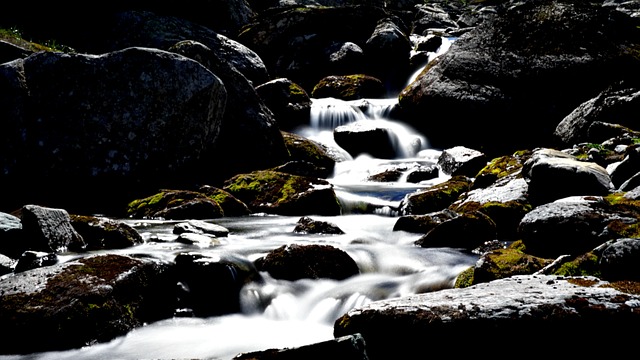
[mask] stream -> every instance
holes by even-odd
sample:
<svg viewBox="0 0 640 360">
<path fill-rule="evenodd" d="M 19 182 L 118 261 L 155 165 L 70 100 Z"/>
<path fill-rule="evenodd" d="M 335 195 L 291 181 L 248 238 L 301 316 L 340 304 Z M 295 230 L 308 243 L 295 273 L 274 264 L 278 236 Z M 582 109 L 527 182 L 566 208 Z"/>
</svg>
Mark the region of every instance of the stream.
<svg viewBox="0 0 640 360">
<path fill-rule="evenodd" d="M 451 248 L 422 248 L 413 244 L 422 235 L 394 230 L 402 200 L 407 194 L 445 180 L 444 176 L 418 183 L 408 183 L 403 176 L 395 182 L 368 182 L 367 177 L 388 169 L 436 165 L 439 151 L 429 148 L 428 140 L 407 126 L 385 119 L 387 111 L 397 99 L 373 99 L 346 101 L 330 99 L 313 99 L 312 115 L 308 126 L 299 129 L 297 133 L 341 151 L 346 160 L 338 163 L 330 180 L 344 208 L 341 216 L 309 216 L 316 220 L 331 222 L 344 231 L 342 235 L 302 234 L 292 232 L 300 217 L 262 214 L 207 220 L 229 229 L 229 235 L 212 242 L 189 244 L 178 243 L 172 231 L 176 221 L 118 219 L 136 228 L 144 238 L 144 243 L 132 248 L 107 251 L 119 254 L 143 254 L 171 261 L 181 252 L 196 251 L 209 256 L 232 257 L 251 262 L 284 244 L 329 244 L 344 250 L 357 262 L 361 274 L 340 281 L 324 279 L 288 281 L 271 278 L 268 273 L 263 273 L 264 282 L 246 284 L 241 293 L 242 313 L 207 318 L 177 317 L 145 325 L 111 341 L 78 349 L 22 355 L 0 356 L 4 360 L 186 359 L 190 358 L 227 360 L 243 352 L 299 346 L 332 339 L 334 321 L 349 310 L 374 301 L 451 288 L 459 273 L 476 263 L 477 255 Z M 354 159 L 332 141 L 333 128 L 358 121 L 371 121 L 390 130 L 395 134 L 398 157 L 394 159 L 377 159 L 364 154 Z M 371 211 L 365 213 L 354 211 L 364 206 Z"/>
</svg>

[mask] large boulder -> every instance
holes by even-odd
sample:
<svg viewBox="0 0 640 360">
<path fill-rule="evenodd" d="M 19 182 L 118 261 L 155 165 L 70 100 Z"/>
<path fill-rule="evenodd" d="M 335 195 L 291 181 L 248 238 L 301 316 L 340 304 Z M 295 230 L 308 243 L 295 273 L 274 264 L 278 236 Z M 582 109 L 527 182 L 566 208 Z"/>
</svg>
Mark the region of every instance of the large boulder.
<svg viewBox="0 0 640 360">
<path fill-rule="evenodd" d="M 224 116 L 222 120 L 219 138 L 211 149 L 207 157 L 211 163 L 215 163 L 218 169 L 215 173 L 209 173 L 205 181 L 215 181 L 220 182 L 236 174 L 279 165 L 287 161 L 289 155 L 278 125 L 272 112 L 262 100 L 249 79 L 228 60 L 223 55 L 225 51 L 215 50 L 195 41 L 186 40 L 176 43 L 170 50 L 198 61 L 220 77 L 226 88 L 228 95 Z"/>
<path fill-rule="evenodd" d="M 607 353 L 623 356 L 627 352 L 616 345 L 623 341 L 633 341 L 636 335 L 628 331 L 640 323 L 640 294 L 625 291 L 624 284 L 607 283 L 594 277 L 564 277 L 548 275 L 519 275 L 461 289 L 450 289 L 373 302 L 347 312 L 334 323 L 334 337 L 340 337 L 358 333 L 363 336 L 369 359 L 411 358 L 425 350 L 425 342 L 444 349 L 454 349 L 458 356 L 477 356 L 479 350 L 477 346 L 460 346 L 472 338 L 475 344 L 498 346 L 503 351 L 523 351 L 523 341 L 538 345 L 551 341 L 558 345 L 553 350 L 553 354 L 565 356 L 591 356 L 595 348 L 584 343 L 586 334 L 590 334 L 607 349 Z M 534 356 L 548 356 L 550 349 L 546 346 L 526 346 L 527 353 Z"/>
<path fill-rule="evenodd" d="M 92 55 L 43 52 L 18 60 L 0 65 L 0 115 L 4 120 L 0 125 L 0 168 L 3 174 L 2 206 L 12 210 L 25 203 L 54 204 L 73 212 L 86 213 L 90 211 L 75 211 L 81 206 L 102 206 L 109 211 L 124 199 L 122 189 L 130 196 L 144 189 L 177 186 L 183 186 L 187 174 L 196 175 L 198 163 L 215 140 L 220 129 L 227 93 L 220 79 L 200 64 L 178 54 L 147 48 L 130 48 L 97 56 Z M 94 200 L 95 194 L 100 194 L 100 201 Z M 47 179 L 36 185 L 36 179 Z"/>
<path fill-rule="evenodd" d="M 630 76 L 638 66 L 640 59 L 633 51 L 638 45 L 638 29 L 632 20 L 622 12 L 586 2 L 558 1 L 545 0 L 519 2 L 509 1 L 495 8 L 497 14 L 455 40 L 450 49 L 425 68 L 421 75 L 399 94 L 399 103 L 403 113 L 398 116 L 429 137 L 432 147 L 443 148 L 460 145 L 476 149 L 492 157 L 536 146 L 551 146 L 555 141 L 553 133 L 558 123 L 580 104 L 592 98 L 609 85 Z"/>
<path fill-rule="evenodd" d="M 262 212 L 271 214 L 290 215 L 337 215 L 341 214 L 342 207 L 331 184 L 323 179 L 290 174 L 271 170 L 264 170 L 243 174 L 239 174 L 225 181 L 224 189 L 248 205 L 252 212 Z"/>
<path fill-rule="evenodd" d="M 3 345 L 0 350 L 4 354 L 61 350 L 81 347 L 98 342 L 109 341 L 147 323 L 172 316 L 176 304 L 174 289 L 176 283 L 170 267 L 166 264 L 149 258 L 140 259 L 119 255 L 97 255 L 69 262 L 20 272 L 4 278 L 0 282 L 0 326 L 5 330 Z"/>
</svg>

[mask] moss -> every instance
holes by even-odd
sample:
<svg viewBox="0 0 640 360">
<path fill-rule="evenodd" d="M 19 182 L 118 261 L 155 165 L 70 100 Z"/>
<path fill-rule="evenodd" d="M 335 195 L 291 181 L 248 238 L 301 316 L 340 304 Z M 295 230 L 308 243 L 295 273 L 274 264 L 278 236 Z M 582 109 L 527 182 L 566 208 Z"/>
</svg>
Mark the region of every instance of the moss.
<svg viewBox="0 0 640 360">
<path fill-rule="evenodd" d="M 561 265 L 558 269 L 553 272 L 554 275 L 569 276 L 591 276 L 600 277 L 601 275 L 599 268 L 598 261 L 598 256 L 593 253 L 588 253 L 577 257 L 573 260 L 565 263 Z"/>
<path fill-rule="evenodd" d="M 473 285 L 474 281 L 474 267 L 470 267 L 459 274 L 455 281 L 454 288 L 464 288 Z"/>
<path fill-rule="evenodd" d="M 482 169 L 477 173 L 476 177 L 481 176 L 492 175 L 499 179 L 510 174 L 514 173 L 522 168 L 522 164 L 518 158 L 511 156 L 502 156 L 494 159 Z"/>
<path fill-rule="evenodd" d="M 521 251 L 511 248 L 494 250 L 482 256 L 482 265 L 475 268 L 474 275 L 474 283 L 480 283 L 510 277 L 516 275 L 525 275 L 532 274 L 540 270 L 552 262 L 552 260 L 533 256 L 526 254 Z"/>
<path fill-rule="evenodd" d="M 625 293 L 632 294 L 640 295 L 640 282 L 634 281 L 628 281 L 618 281 L 601 286 L 604 287 L 609 287 Z"/>
</svg>

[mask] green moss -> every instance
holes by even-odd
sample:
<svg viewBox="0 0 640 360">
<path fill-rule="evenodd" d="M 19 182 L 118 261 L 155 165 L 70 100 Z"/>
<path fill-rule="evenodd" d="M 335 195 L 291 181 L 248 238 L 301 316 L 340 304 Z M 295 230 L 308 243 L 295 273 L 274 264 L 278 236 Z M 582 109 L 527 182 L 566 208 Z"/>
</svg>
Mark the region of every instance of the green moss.
<svg viewBox="0 0 640 360">
<path fill-rule="evenodd" d="M 473 285 L 474 281 L 474 267 L 470 267 L 459 274 L 455 281 L 454 288 L 464 288 Z"/>
<path fill-rule="evenodd" d="M 573 260 L 565 263 L 561 265 L 558 269 L 553 272 L 554 275 L 569 276 L 591 276 L 600 277 L 601 275 L 598 264 L 598 257 L 593 253 L 588 253 L 583 255 L 579 256 Z"/>
</svg>

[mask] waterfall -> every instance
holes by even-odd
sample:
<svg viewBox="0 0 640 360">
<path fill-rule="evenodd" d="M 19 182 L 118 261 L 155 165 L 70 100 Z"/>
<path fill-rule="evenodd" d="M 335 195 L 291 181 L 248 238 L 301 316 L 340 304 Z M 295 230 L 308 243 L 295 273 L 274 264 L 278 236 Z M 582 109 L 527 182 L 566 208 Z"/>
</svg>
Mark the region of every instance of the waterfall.
<svg viewBox="0 0 640 360">
<path fill-rule="evenodd" d="M 177 317 L 145 325 L 111 341 L 70 350 L 21 355 L 0 356 L 1 360 L 79 360 L 110 359 L 135 360 L 143 358 L 205 358 L 228 360 L 242 352 L 299 346 L 332 339 L 333 322 L 345 312 L 373 301 L 450 288 L 458 275 L 477 261 L 479 256 L 446 248 L 422 248 L 413 244 L 420 235 L 401 231 L 393 231 L 400 203 L 407 194 L 443 181 L 448 177 L 441 175 L 414 183 L 407 180 L 407 173 L 435 166 L 440 152 L 430 148 L 426 137 L 405 124 L 393 120 L 388 116 L 398 99 L 366 99 L 350 101 L 326 98 L 313 99 L 309 124 L 295 132 L 332 148 L 343 154 L 345 160 L 337 162 L 333 176 L 329 178 L 343 207 L 344 214 L 335 217 L 313 216 L 318 220 L 332 222 L 345 233 L 333 236 L 292 233 L 299 217 L 258 214 L 246 217 L 226 217 L 215 219 L 215 223 L 230 230 L 229 235 L 218 243 L 201 246 L 178 243 L 173 232 L 174 221 L 118 219 L 134 227 L 144 238 L 144 243 L 130 249 L 113 250 L 114 253 L 138 256 L 142 254 L 170 261 L 181 251 L 197 251 L 205 256 L 251 262 L 282 245 L 294 243 L 313 244 L 331 244 L 347 252 L 357 264 L 361 273 L 345 280 L 309 279 L 290 281 L 274 279 L 264 272 L 262 281 L 247 284 L 240 292 L 242 313 L 206 318 Z M 366 155 L 352 157 L 333 141 L 333 129 L 356 122 L 369 122 L 394 134 L 397 159 L 379 159 Z M 393 174 L 396 178 L 379 180 L 379 174 Z M 441 54 L 448 48 L 449 43 L 443 43 Z"/>
</svg>

